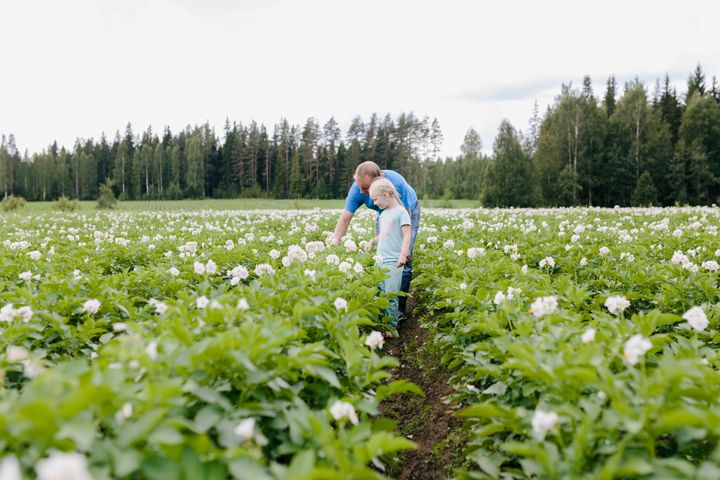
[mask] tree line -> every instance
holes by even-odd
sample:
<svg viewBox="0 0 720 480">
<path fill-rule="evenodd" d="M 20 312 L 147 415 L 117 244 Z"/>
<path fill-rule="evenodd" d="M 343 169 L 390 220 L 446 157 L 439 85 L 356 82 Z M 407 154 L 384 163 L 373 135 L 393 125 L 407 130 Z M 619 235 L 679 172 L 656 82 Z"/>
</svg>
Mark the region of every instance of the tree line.
<svg viewBox="0 0 720 480">
<path fill-rule="evenodd" d="M 260 197 L 287 198 L 341 198 L 347 193 L 356 165 L 371 159 L 386 168 L 404 172 L 415 185 L 428 181 L 421 168 L 424 159 L 437 158 L 443 141 L 438 119 L 420 118 L 411 112 L 397 117 L 372 115 L 368 122 L 355 116 L 344 136 L 334 117 L 322 125 L 314 118 L 308 119 L 303 126 L 290 124 L 285 118 L 270 129 L 254 121 L 247 124 L 226 121 L 222 142 L 209 124 L 186 128 L 174 135 L 167 127 L 159 136 L 150 128 L 138 135 L 128 123 L 123 135 L 118 131 L 111 142 L 103 134 L 99 140 L 77 140 L 71 151 L 54 143 L 40 153 L 20 155 L 13 135 L 3 136 L 0 148 L 0 187 L 5 195 L 20 195 L 29 200 L 51 200 L 63 195 L 81 199 L 97 199 L 99 184 L 111 178 L 116 195 L 125 200 L 154 199 Z"/>
<path fill-rule="evenodd" d="M 469 130 L 462 148 L 463 154 L 453 162 L 444 162 L 435 168 L 435 183 L 444 184 L 448 197 L 480 198 L 485 206 L 629 206 L 703 204 L 720 203 L 720 86 L 714 77 L 709 83 L 699 65 L 689 77 L 684 95 L 678 94 L 669 77 L 656 81 L 652 94 L 637 78 L 625 84 L 621 94 L 614 76 L 608 78 L 603 97 L 596 97 L 589 77 L 585 77 L 580 88 L 564 84 L 551 107 L 540 117 L 536 103 L 527 130 L 519 132 L 507 121 L 501 122 L 491 156 L 482 156 L 480 138 L 474 130 Z"/>
<path fill-rule="evenodd" d="M 158 134 L 151 128 L 136 134 L 130 124 L 110 141 L 104 134 L 98 139 L 78 139 L 71 150 L 54 142 L 42 152 L 20 154 L 13 135 L 3 136 L 0 145 L 0 186 L 5 197 L 12 194 L 31 200 L 53 200 L 61 196 L 83 199 L 97 199 L 100 184 L 110 180 L 116 195 L 125 200 L 200 198 L 209 197 L 344 198 L 356 165 L 368 159 L 404 175 L 422 198 L 474 198 L 489 206 L 658 205 L 715 203 L 720 195 L 720 89 L 714 77 L 709 84 L 699 65 L 689 77 L 685 94 L 678 94 L 668 76 L 656 82 L 652 95 L 639 79 L 626 83 L 621 94 L 614 75 L 608 79 L 603 97 L 596 97 L 589 76 L 579 88 L 563 84 L 553 104 L 541 115 L 536 102 L 527 130 L 518 130 L 505 120 L 500 124 L 491 155 L 484 155 L 480 135 L 471 127 L 466 133 L 459 157 L 440 158 L 443 136 L 438 120 L 409 113 L 354 118 L 344 133 L 333 116 L 323 124 L 311 117 L 302 126 L 283 120 L 269 128 L 254 121 L 246 124 L 226 121 L 220 138 L 209 124 L 190 126 L 174 134 L 168 127 Z"/>
</svg>

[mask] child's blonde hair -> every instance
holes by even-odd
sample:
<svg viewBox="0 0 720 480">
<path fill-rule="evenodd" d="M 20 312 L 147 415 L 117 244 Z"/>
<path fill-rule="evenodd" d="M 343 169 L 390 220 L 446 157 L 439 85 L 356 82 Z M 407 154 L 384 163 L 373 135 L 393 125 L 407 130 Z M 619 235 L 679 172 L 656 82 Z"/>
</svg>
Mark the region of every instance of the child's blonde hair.
<svg viewBox="0 0 720 480">
<path fill-rule="evenodd" d="M 400 199 L 396 189 L 392 183 L 388 179 L 384 178 L 379 178 L 372 183 L 369 188 L 369 192 L 371 196 L 375 193 L 380 194 L 384 194 L 387 196 L 396 200 L 400 203 Z"/>
</svg>

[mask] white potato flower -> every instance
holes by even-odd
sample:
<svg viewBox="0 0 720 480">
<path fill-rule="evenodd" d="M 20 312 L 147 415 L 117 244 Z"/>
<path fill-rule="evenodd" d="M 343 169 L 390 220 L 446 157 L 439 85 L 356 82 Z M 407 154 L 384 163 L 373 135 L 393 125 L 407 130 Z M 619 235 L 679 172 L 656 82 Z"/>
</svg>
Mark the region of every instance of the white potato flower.
<svg viewBox="0 0 720 480">
<path fill-rule="evenodd" d="M 26 349 L 22 347 L 13 345 L 9 345 L 6 350 L 6 361 L 10 363 L 16 363 L 24 361 L 30 358 L 30 352 Z"/>
<path fill-rule="evenodd" d="M 547 412 L 540 410 L 535 410 L 531 421 L 533 433 L 536 438 L 543 439 L 549 430 L 552 430 L 559 421 L 559 417 L 557 413 L 553 412 Z"/>
<path fill-rule="evenodd" d="M 626 308 L 630 306 L 630 302 L 623 296 L 612 296 L 607 298 L 604 304 L 610 313 L 618 315 L 622 313 Z"/>
<path fill-rule="evenodd" d="M 587 328 L 589 329 L 585 330 L 581 336 L 581 339 L 583 343 L 589 343 L 594 341 L 595 339 L 596 333 L 596 329 L 594 328 Z"/>
<path fill-rule="evenodd" d="M 347 301 L 343 298 L 339 297 L 335 299 L 334 303 L 334 307 L 339 311 L 347 311 L 348 309 L 348 305 Z"/>
<path fill-rule="evenodd" d="M 637 364 L 647 351 L 652 348 L 652 343 L 646 338 L 639 334 L 638 333 L 625 342 L 624 349 L 624 357 L 627 363 L 631 365 Z"/>
<path fill-rule="evenodd" d="M 96 299 L 91 299 L 83 303 L 83 310 L 84 312 L 94 314 L 98 312 L 101 305 L 100 301 Z"/>
<path fill-rule="evenodd" d="M 538 297 L 533 303 L 530 308 L 530 312 L 536 317 L 538 318 L 544 315 L 551 314 L 555 312 L 558 305 L 556 297 L 552 296 L 548 296 L 546 297 Z"/>
<path fill-rule="evenodd" d="M 356 412 L 352 404 L 338 400 L 330 406 L 330 412 L 332 417 L 337 421 L 346 418 L 350 420 L 354 424 L 358 424 L 359 422 Z"/>
<path fill-rule="evenodd" d="M 365 345 L 371 348 L 371 349 L 378 348 L 382 349 L 384 345 L 384 338 L 381 332 L 377 331 L 372 331 L 368 336 L 365 341 Z"/>
<path fill-rule="evenodd" d="M 693 307 L 683 314 L 682 318 L 688 321 L 691 327 L 697 331 L 703 331 L 709 326 L 709 321 L 704 311 L 701 307 Z"/>
<path fill-rule="evenodd" d="M 234 434 L 238 436 L 242 441 L 246 441 L 252 439 L 255 434 L 255 430 L 256 422 L 254 418 L 250 417 L 242 420 L 238 423 L 234 430 Z"/>
<path fill-rule="evenodd" d="M 79 453 L 54 451 L 49 457 L 41 460 L 36 464 L 37 480 L 92 480 L 88 467 L 87 460 L 85 456 Z"/>
</svg>

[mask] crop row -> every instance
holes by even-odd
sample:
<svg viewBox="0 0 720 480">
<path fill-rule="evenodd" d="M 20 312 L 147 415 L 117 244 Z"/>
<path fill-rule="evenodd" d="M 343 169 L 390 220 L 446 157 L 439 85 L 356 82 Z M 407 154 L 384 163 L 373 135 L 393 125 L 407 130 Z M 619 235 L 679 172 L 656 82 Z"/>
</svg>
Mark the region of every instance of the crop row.
<svg viewBox="0 0 720 480">
<path fill-rule="evenodd" d="M 316 211 L 307 213 L 194 213 L 9 216 L 0 218 L 3 236 L 0 240 L 0 389 L 0 470 L 10 478 L 36 475 L 40 478 L 258 479 L 273 478 L 379 478 L 388 454 L 412 447 L 411 442 L 392 433 L 392 423 L 376 420 L 379 402 L 392 393 L 418 389 L 404 382 L 387 383 L 388 370 L 398 362 L 382 353 L 377 320 L 388 300 L 377 296 L 377 285 L 384 273 L 352 242 L 338 248 L 327 245 L 326 236 L 337 214 Z M 360 219 L 351 231 L 358 241 L 370 233 L 371 221 Z"/>
<path fill-rule="evenodd" d="M 610 478 L 719 478 L 720 394 L 718 312 L 719 211 L 715 208 L 690 209 L 634 209 L 488 210 L 425 215 L 423 232 L 416 249 L 416 265 L 420 272 L 414 282 L 419 307 L 454 373 L 454 403 L 469 421 L 470 435 L 466 453 L 467 463 L 459 478 L 546 478 L 551 479 Z"/>
</svg>

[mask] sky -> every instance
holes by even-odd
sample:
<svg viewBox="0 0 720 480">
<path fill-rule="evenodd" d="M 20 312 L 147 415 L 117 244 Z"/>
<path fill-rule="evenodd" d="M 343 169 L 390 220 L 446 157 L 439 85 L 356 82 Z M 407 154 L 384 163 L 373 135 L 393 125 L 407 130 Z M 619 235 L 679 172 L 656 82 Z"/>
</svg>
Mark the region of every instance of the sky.
<svg viewBox="0 0 720 480">
<path fill-rule="evenodd" d="M 720 2 L 693 0 L 517 1 L 329 0 L 0 0 L 0 134 L 14 134 L 20 151 L 39 152 L 55 140 L 71 148 L 77 138 L 99 138 L 103 131 L 110 139 L 130 121 L 136 134 L 151 126 L 155 132 L 209 122 L 221 137 L 225 118 L 244 123 L 254 120 L 271 128 L 283 118 L 300 125 L 313 116 L 323 125 L 333 115 L 345 131 L 356 114 L 367 120 L 373 112 L 396 117 L 403 112 L 438 119 L 444 135 L 442 156 L 458 156 L 465 132 L 471 127 L 479 131 L 485 152 L 490 153 L 499 124 L 505 118 L 520 130 L 526 130 L 536 100 L 542 113 L 552 104 L 563 83 L 580 86 L 584 75 L 590 75 L 596 96 L 601 97 L 611 73 L 621 85 L 637 76 L 653 90 L 656 79 L 668 75 L 682 93 L 689 75 L 700 63 L 709 83 L 714 75 L 720 78 L 720 41 L 716 33 Z"/>
</svg>

